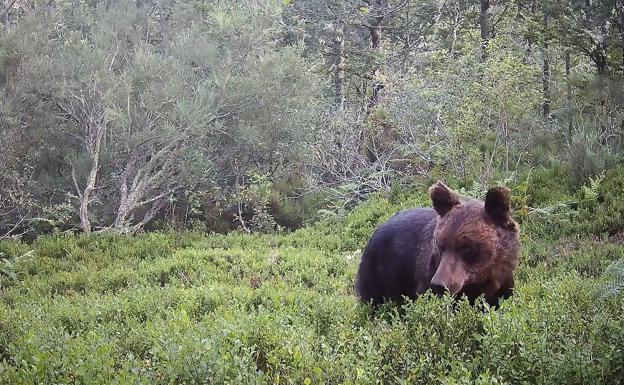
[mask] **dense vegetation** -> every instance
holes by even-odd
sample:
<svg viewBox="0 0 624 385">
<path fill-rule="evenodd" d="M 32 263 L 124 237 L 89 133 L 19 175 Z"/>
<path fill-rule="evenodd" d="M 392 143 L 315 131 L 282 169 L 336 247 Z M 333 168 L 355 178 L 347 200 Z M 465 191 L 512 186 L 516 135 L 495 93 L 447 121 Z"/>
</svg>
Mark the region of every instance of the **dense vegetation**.
<svg viewBox="0 0 624 385">
<path fill-rule="evenodd" d="M 496 310 L 425 296 L 400 308 L 388 305 L 377 311 L 357 301 L 352 289 L 361 248 L 375 226 L 401 207 L 427 205 L 425 189 L 407 193 L 396 191 L 389 199 L 376 195 L 340 221 L 326 222 L 285 235 L 206 235 L 198 233 L 150 233 L 133 237 L 114 234 L 84 236 L 62 235 L 40 237 L 32 245 L 9 240 L 0 244 L 3 257 L 0 274 L 0 377 L 2 384 L 60 383 L 181 384 L 219 383 L 366 384 L 619 384 L 624 376 L 624 265 L 624 240 L 620 231 L 610 235 L 596 235 L 607 229 L 622 230 L 622 212 L 609 203 L 617 196 L 609 188 L 624 183 L 624 169 L 618 169 L 577 191 L 550 184 L 547 189 L 528 184 L 514 186 L 514 202 L 526 201 L 526 188 L 548 196 L 567 196 L 575 202 L 566 209 L 556 205 L 540 210 L 516 211 L 523 228 L 523 248 L 515 295 Z M 480 196 L 477 188 L 463 192 Z"/>
<path fill-rule="evenodd" d="M 624 376 L 624 65 L 624 0 L 189 0 L 0 0 L 0 384 L 179 384 L 219 383 L 365 384 L 620 384 Z M 426 296 L 400 307 L 387 305 L 376 311 L 358 302 L 353 293 L 354 277 L 364 244 L 376 226 L 402 207 L 428 206 L 427 187 L 438 178 L 470 197 L 483 197 L 488 186 L 501 183 L 511 188 L 516 219 L 521 223 L 523 248 L 515 295 L 497 310 Z"/>
<path fill-rule="evenodd" d="M 59 230 L 81 232 L 108 230 L 124 233 L 158 229 L 265 232 L 295 229 L 311 221 L 336 214 L 341 217 L 373 193 L 414 185 L 434 176 L 471 189 L 473 180 L 483 187 L 497 180 L 515 181 L 533 166 L 562 170 L 574 188 L 621 162 L 624 112 L 624 3 L 620 0 L 477 1 L 455 0 L 195 0 L 109 0 L 73 1 L 3 0 L 0 16 L 0 237 L 34 236 Z"/>
</svg>

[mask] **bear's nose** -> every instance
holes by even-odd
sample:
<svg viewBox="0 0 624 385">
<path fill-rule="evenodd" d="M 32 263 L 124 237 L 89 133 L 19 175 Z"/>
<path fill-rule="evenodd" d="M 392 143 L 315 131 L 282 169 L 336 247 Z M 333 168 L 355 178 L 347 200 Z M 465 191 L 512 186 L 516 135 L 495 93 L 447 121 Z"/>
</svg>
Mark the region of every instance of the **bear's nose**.
<svg viewBox="0 0 624 385">
<path fill-rule="evenodd" d="M 435 295 L 442 296 L 447 292 L 447 287 L 441 284 L 432 282 L 430 285 L 430 288 L 431 290 Z"/>
</svg>

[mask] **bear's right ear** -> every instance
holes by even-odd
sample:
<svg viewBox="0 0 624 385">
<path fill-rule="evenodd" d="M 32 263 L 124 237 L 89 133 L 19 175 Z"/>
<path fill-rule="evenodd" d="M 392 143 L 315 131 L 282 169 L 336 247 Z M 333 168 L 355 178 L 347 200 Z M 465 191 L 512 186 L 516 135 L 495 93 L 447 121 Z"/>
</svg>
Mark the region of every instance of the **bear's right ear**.
<svg viewBox="0 0 624 385">
<path fill-rule="evenodd" d="M 448 187 L 440 181 L 438 181 L 429 188 L 429 194 L 433 204 L 435 211 L 441 216 L 443 216 L 451 210 L 456 205 L 460 204 L 460 201 L 457 195 Z"/>
<path fill-rule="evenodd" d="M 485 201 L 485 208 L 486 212 L 503 226 L 506 226 L 510 224 L 511 215 L 510 200 L 510 192 L 508 188 L 504 187 L 493 187 L 488 190 Z"/>
</svg>

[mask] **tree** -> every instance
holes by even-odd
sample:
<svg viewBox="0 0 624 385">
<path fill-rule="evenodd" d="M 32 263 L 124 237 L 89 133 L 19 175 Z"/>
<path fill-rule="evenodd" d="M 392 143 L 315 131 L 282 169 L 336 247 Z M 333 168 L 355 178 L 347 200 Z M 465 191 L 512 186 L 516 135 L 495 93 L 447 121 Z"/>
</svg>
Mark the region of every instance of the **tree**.
<svg viewBox="0 0 624 385">
<path fill-rule="evenodd" d="M 620 48 L 622 52 L 622 65 L 624 68 L 624 0 L 616 0 L 616 5 L 618 20 L 619 31 L 620 39 Z"/>
<path fill-rule="evenodd" d="M 73 134 L 81 143 L 82 149 L 90 161 L 89 171 L 84 182 L 84 187 L 81 187 L 76 174 L 76 168 L 70 159 L 71 173 L 79 204 L 80 227 L 85 234 L 90 234 L 91 226 L 89 206 L 94 199 L 93 195 L 97 187 L 97 181 L 100 165 L 101 151 L 108 124 L 105 110 L 101 99 L 99 82 L 95 79 L 91 84 L 83 84 L 81 90 L 65 90 L 66 96 L 61 98 L 56 102 L 58 107 L 69 121 L 78 127 L 78 134 Z"/>
<path fill-rule="evenodd" d="M 591 164 L 578 172 L 579 180 L 608 166 L 621 147 L 624 115 L 621 73 L 623 6 L 620 0 L 479 1 L 449 0 L 295 0 L 211 1 L 129 0 L 47 2 L 5 0 L 0 9 L 0 231 L 10 237 L 24 232 L 41 233 L 56 230 L 130 232 L 202 222 L 224 231 L 236 227 L 258 232 L 278 227 L 279 199 L 301 202 L 292 196 L 303 195 L 342 212 L 376 191 L 437 176 L 483 183 L 526 167 L 554 161 L 571 165 Z"/>
<path fill-rule="evenodd" d="M 306 145 L 293 145 L 298 123 L 302 128 L 314 110 L 317 84 L 299 47 L 287 47 L 276 51 L 281 36 L 280 9 L 270 1 L 262 2 L 260 12 L 249 4 L 214 3 L 207 7 L 201 4 L 180 4 L 169 2 L 139 4 L 122 1 L 61 9 L 51 15 L 36 12 L 10 32 L 12 37 L 24 34 L 23 29 L 36 28 L 43 34 L 54 33 L 57 38 L 39 41 L 39 48 L 25 42 L 15 56 L 20 70 L 11 75 L 30 79 L 28 83 L 10 78 L 11 91 L 24 98 L 16 103 L 19 119 L 32 115 L 41 119 L 42 132 L 47 132 L 50 154 L 60 178 L 48 184 L 65 196 L 74 196 L 81 229 L 88 234 L 94 226 L 125 232 L 137 232 L 160 213 L 167 199 L 189 188 L 227 188 L 232 170 L 230 157 L 240 154 L 242 173 L 252 168 L 276 170 Z M 28 98 L 38 101 L 34 106 L 27 102 Z"/>
<path fill-rule="evenodd" d="M 480 0 L 480 8 L 479 19 L 481 42 L 481 60 L 485 61 L 487 54 L 487 48 L 490 37 L 491 26 L 490 19 L 490 0 Z"/>
<path fill-rule="evenodd" d="M 617 24 L 613 19 L 615 14 L 615 0 L 588 1 L 584 0 L 558 0 L 548 4 L 548 9 L 557 19 L 555 36 L 565 45 L 571 47 L 590 58 L 593 62 L 599 75 L 603 77 L 607 74 L 609 67 L 609 56 L 608 52 L 613 42 L 613 26 Z"/>
<path fill-rule="evenodd" d="M 551 77 L 550 68 L 549 51 L 548 53 L 549 44 L 546 38 L 543 43 L 543 47 L 542 51 L 543 61 L 542 70 L 543 74 L 542 78 L 543 88 L 543 101 L 542 105 L 544 118 L 549 118 L 550 116 L 551 105 L 550 88 Z M 544 11 L 543 20 L 543 24 L 544 30 L 548 30 L 549 17 L 548 13 Z"/>
</svg>

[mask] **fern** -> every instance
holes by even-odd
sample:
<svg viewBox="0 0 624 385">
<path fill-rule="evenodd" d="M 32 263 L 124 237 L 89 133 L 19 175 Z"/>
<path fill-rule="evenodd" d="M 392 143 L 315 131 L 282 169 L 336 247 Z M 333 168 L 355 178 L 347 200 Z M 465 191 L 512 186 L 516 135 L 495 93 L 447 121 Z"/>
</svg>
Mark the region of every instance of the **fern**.
<svg viewBox="0 0 624 385">
<path fill-rule="evenodd" d="M 459 193 L 464 196 L 476 199 L 484 199 L 488 191 L 487 185 L 483 185 L 475 180 L 469 188 L 463 187 L 460 188 Z M 503 180 L 499 180 L 495 181 L 494 185 L 499 186 L 509 186 L 513 181 L 515 177 L 513 173 L 512 175 Z"/>
<path fill-rule="evenodd" d="M 619 260 L 614 262 L 607 268 L 603 274 L 603 277 L 605 281 L 601 287 L 600 286 L 599 297 L 601 299 L 606 299 L 614 297 L 624 292 L 624 260 Z"/>
<path fill-rule="evenodd" d="M 473 181 L 472 185 L 468 188 L 463 187 L 459 189 L 459 193 L 464 196 L 476 199 L 482 199 L 486 196 L 487 192 L 487 189 L 482 186 L 479 182 L 475 181 Z"/>
<path fill-rule="evenodd" d="M 554 204 L 549 206 L 540 207 L 532 208 L 534 207 L 529 208 L 529 212 L 543 217 L 549 217 L 557 215 L 573 215 L 579 213 L 572 207 L 579 204 L 578 202 L 572 201 L 567 202 L 562 202 Z"/>
<path fill-rule="evenodd" d="M 512 174 L 506 178 L 502 180 L 497 180 L 496 183 L 497 186 L 508 186 L 514 182 L 515 178 L 515 171 L 514 173 L 510 173 Z"/>
<path fill-rule="evenodd" d="M 22 255 L 15 258 L 13 260 L 5 258 L 3 253 L 0 253 L 0 278 L 4 278 L 10 281 L 17 280 L 17 275 L 15 271 L 16 265 L 19 262 L 28 258 L 33 257 L 34 253 L 34 250 L 31 250 Z"/>
<path fill-rule="evenodd" d="M 0 278 L 4 277 L 8 279 L 8 280 L 12 280 L 16 279 L 16 275 L 14 271 L 14 261 L 4 258 L 4 254 L 0 252 Z"/>
<path fill-rule="evenodd" d="M 595 202 L 598 198 L 600 185 L 603 180 L 605 176 L 604 172 L 593 178 L 589 177 L 589 186 L 585 185 L 582 186 L 582 195 L 585 200 Z"/>
</svg>

